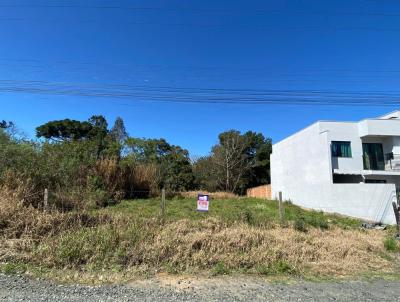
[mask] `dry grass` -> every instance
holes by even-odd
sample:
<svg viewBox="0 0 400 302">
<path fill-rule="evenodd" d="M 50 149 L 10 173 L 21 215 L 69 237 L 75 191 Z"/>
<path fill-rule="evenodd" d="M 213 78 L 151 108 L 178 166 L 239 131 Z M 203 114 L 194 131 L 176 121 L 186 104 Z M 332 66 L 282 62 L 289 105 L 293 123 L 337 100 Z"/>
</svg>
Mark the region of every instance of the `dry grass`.
<svg viewBox="0 0 400 302">
<path fill-rule="evenodd" d="M 358 231 L 347 231 L 336 229 L 325 231 L 314 229 L 305 235 L 290 228 L 261 229 L 242 224 L 232 227 L 226 228 L 218 220 L 210 219 L 196 225 L 187 220 L 183 220 L 169 225 L 155 238 L 154 245 L 148 247 L 148 253 L 153 256 L 153 262 L 157 259 L 167 259 L 172 264 L 182 270 L 190 269 L 194 267 L 204 269 L 210 268 L 219 263 L 223 263 L 228 269 L 249 268 L 256 268 L 260 266 L 272 267 L 282 260 L 297 272 L 304 272 L 310 269 L 314 273 L 328 275 L 349 275 L 371 270 L 390 271 L 391 265 L 388 260 L 375 256 L 384 249 L 382 244 L 383 236 L 382 232 L 370 231 L 366 232 Z"/>
<path fill-rule="evenodd" d="M 233 193 L 227 192 L 216 192 L 198 191 L 187 191 L 189 192 L 184 192 L 180 193 L 181 196 L 185 198 L 197 198 L 198 196 L 198 194 L 204 194 L 209 195 L 211 199 L 232 199 L 239 198 L 239 196 Z"/>
<path fill-rule="evenodd" d="M 134 193 L 144 193 L 143 196 L 149 196 L 154 195 L 157 191 L 157 166 L 150 164 L 121 165 L 116 159 L 107 158 L 96 161 L 95 174 L 101 179 L 102 184 L 111 195 L 116 199 L 127 198 L 131 198 L 137 195 L 142 195 Z"/>
<path fill-rule="evenodd" d="M 85 268 L 108 269 L 117 267 L 123 271 L 141 268 L 149 272 L 166 271 L 176 273 L 210 271 L 217 270 L 217 272 L 245 271 L 250 273 L 311 275 L 316 276 L 352 276 L 372 271 L 383 273 L 395 272 L 390 258 L 380 256 L 385 252 L 383 246 L 384 233 L 377 231 L 342 230 L 337 228 L 325 231 L 313 229 L 306 233 L 297 232 L 292 228 L 280 228 L 262 229 L 241 223 L 230 228 L 219 219 L 212 218 L 195 222 L 187 220 L 181 220 L 162 226 L 155 220 L 144 225 L 137 222 L 129 222 L 125 220 L 115 221 L 109 224 L 51 238 L 42 245 L 33 260 L 54 268 Z"/>
<path fill-rule="evenodd" d="M 29 255 L 33 250 L 36 244 L 47 238 L 55 236 L 67 230 L 74 230 L 84 227 L 93 227 L 110 220 L 110 216 L 104 215 L 95 217 L 84 213 L 69 213 L 65 214 L 58 212 L 45 212 L 33 207 L 30 205 L 26 206 L 22 200 L 17 199 L 14 195 L 2 189 L 0 199 L 0 262 L 9 259 L 16 260 L 25 259 L 29 259 Z"/>
<path fill-rule="evenodd" d="M 239 221 L 233 224 L 229 223 L 218 217 L 211 217 L 198 220 L 189 219 L 167 220 L 166 224 L 155 218 L 130 216 L 122 213 L 99 214 L 77 213 L 46 213 L 32 207 L 27 207 L 12 197 L 3 195 L 0 199 L 0 262 L 21 263 L 49 269 L 68 269 L 74 271 L 118 271 L 123 275 L 130 272 L 148 272 L 164 271 L 177 273 L 207 271 L 217 273 L 226 273 L 234 271 L 267 274 L 288 274 L 320 276 L 352 276 L 372 271 L 383 273 L 393 273 L 397 268 L 393 264 L 394 258 L 385 250 L 383 242 L 388 233 L 374 230 L 343 229 L 333 226 L 326 230 L 311 228 L 305 233 L 296 231 L 291 224 L 285 228 L 274 224 L 267 226 L 258 226 Z"/>
</svg>

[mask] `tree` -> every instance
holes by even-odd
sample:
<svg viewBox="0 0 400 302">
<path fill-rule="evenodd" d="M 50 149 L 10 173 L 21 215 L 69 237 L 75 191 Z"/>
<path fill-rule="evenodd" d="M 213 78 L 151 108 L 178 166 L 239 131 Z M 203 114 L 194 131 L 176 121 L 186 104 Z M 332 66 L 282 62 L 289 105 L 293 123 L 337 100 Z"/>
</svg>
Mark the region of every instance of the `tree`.
<svg viewBox="0 0 400 302">
<path fill-rule="evenodd" d="M 212 148 L 212 159 L 214 166 L 214 172 L 217 176 L 217 180 L 219 187 L 229 192 L 237 192 L 243 176 L 250 169 L 251 165 L 248 159 L 248 155 L 246 153 L 248 146 L 248 142 L 246 137 L 241 135 L 239 131 L 232 130 L 219 134 L 219 144 Z"/>
<path fill-rule="evenodd" d="M 265 138 L 263 134 L 249 131 L 244 134 L 247 138 L 248 144 L 249 144 L 247 152 L 249 159 L 252 163 L 252 167 L 248 172 L 246 176 L 247 182 L 246 187 L 254 187 L 256 186 L 270 183 L 270 156 L 272 152 L 272 140 L 269 138 Z"/>
<path fill-rule="evenodd" d="M 157 165 L 158 169 L 159 180 L 158 180 L 160 188 L 164 187 L 169 190 L 176 191 L 186 190 L 192 188 L 193 184 L 193 176 L 192 169 L 189 157 L 189 152 L 179 146 L 170 145 L 165 139 L 153 139 L 127 138 L 126 143 L 129 157 L 138 162 Z"/>
<path fill-rule="evenodd" d="M 109 134 L 108 127 L 108 123 L 104 116 L 100 115 L 92 115 L 94 116 L 90 117 L 88 121 L 92 127 L 88 134 L 88 138 L 97 144 L 97 158 L 101 158 L 100 157 L 110 145 L 108 139 L 107 141 L 108 132 Z"/>
<path fill-rule="evenodd" d="M 270 178 L 269 171 L 269 162 L 272 149 L 272 142 L 270 138 L 265 138 L 262 134 L 249 131 L 244 134 L 234 130 L 230 130 L 219 135 L 219 143 L 212 148 L 212 152 L 209 161 L 213 162 L 209 166 L 212 170 L 210 177 L 216 177 L 216 185 L 217 189 L 243 194 L 246 188 L 268 183 Z M 203 161 L 202 166 L 206 165 Z"/>
<path fill-rule="evenodd" d="M 197 189 L 202 189 L 206 190 L 210 192 L 216 191 L 218 189 L 217 180 L 217 176 L 215 173 L 215 168 L 213 162 L 212 156 L 204 156 L 198 158 L 194 160 L 192 166 L 194 177 L 194 184 Z"/>
<path fill-rule="evenodd" d="M 42 137 L 56 141 L 75 141 L 87 138 L 93 129 L 93 125 L 88 122 L 82 122 L 75 120 L 65 119 L 63 120 L 57 120 L 48 122 L 36 128 L 36 134 L 38 138 Z"/>
<path fill-rule="evenodd" d="M 12 122 L 8 122 L 4 120 L 3 120 L 1 121 L 0 122 L 0 129 L 6 129 L 14 127 L 14 123 Z"/>
<path fill-rule="evenodd" d="M 110 135 L 113 140 L 122 144 L 128 137 L 128 134 L 125 127 L 123 119 L 121 117 L 117 117 L 113 126 L 110 131 Z"/>
</svg>

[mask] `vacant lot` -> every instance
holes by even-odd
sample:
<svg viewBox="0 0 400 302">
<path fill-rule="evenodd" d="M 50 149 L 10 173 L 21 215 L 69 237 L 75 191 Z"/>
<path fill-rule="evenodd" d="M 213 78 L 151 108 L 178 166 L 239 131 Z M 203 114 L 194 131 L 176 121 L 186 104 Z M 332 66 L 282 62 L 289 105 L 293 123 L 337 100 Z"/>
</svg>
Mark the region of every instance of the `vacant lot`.
<svg viewBox="0 0 400 302">
<path fill-rule="evenodd" d="M 8 273 L 23 271 L 56 277 L 65 280 L 78 280 L 92 282 L 109 282 L 126 280 L 139 276 L 152 276 L 159 272 L 215 275 L 241 273 L 268 276 L 284 276 L 320 278 L 364 276 L 398 276 L 399 244 L 390 239 L 393 231 L 360 230 L 360 221 L 313 211 L 306 211 L 290 204 L 285 204 L 285 220 L 282 224 L 279 219 L 277 202 L 237 198 L 212 200 L 209 213 L 196 212 L 196 199 L 181 198 L 167 200 L 165 214 L 161 215 L 159 199 L 125 201 L 115 206 L 83 213 L 44 213 L 32 208 L 28 208 L 6 198 L 1 201 L 0 216 L 1 239 L 0 258 L 2 271 Z"/>
</svg>

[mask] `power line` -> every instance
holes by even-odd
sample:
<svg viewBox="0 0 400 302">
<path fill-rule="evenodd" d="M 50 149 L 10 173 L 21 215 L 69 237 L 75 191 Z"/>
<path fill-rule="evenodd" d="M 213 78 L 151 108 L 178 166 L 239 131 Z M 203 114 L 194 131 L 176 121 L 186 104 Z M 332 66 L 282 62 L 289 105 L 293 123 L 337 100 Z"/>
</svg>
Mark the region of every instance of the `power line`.
<svg viewBox="0 0 400 302">
<path fill-rule="evenodd" d="M 398 94 L 382 92 L 360 91 L 356 92 L 352 91 L 345 92 L 335 91 L 303 90 L 273 90 L 254 93 L 255 89 L 232 89 L 214 88 L 210 89 L 198 88 L 164 87 L 143 87 L 120 85 L 119 88 L 105 85 L 101 87 L 66 84 L 58 84 L 46 82 L 34 81 L 25 82 L 25 84 L 17 83 L 14 81 L 2 81 L 0 84 L 0 91 L 6 93 L 22 93 L 66 96 L 95 98 L 126 99 L 130 101 L 175 103 L 198 104 L 225 104 L 258 105 L 284 104 L 293 105 L 335 105 L 358 106 L 396 106 L 400 104 Z"/>
<path fill-rule="evenodd" d="M 400 16 L 400 13 L 384 12 L 383 11 L 377 12 L 373 12 L 367 11 L 363 12 L 341 11 L 318 11 L 296 10 L 297 11 L 289 10 L 282 10 L 260 9 L 256 8 L 252 9 L 242 9 L 238 10 L 226 9 L 205 9 L 199 8 L 177 7 L 157 7 L 135 6 L 98 5 L 64 4 L 45 4 L 47 5 L 39 4 L 1 4 L 0 8 L 31 8 L 54 9 L 62 8 L 61 9 L 69 8 L 73 9 L 77 8 L 82 9 L 118 10 L 139 11 L 160 11 L 181 12 L 210 13 L 229 14 L 236 13 L 240 14 L 247 13 L 259 14 L 257 13 L 286 14 L 315 15 L 338 15 L 361 16 L 372 16 L 395 17 Z"/>
<path fill-rule="evenodd" d="M 121 20 L 117 20 L 124 24 L 133 25 L 156 26 L 160 26 L 165 29 L 168 27 L 184 27 L 207 28 L 225 28 L 234 26 L 242 29 L 246 28 L 255 29 L 260 29 L 274 31 L 365 31 L 388 32 L 400 32 L 400 27 L 384 27 L 362 26 L 323 26 L 319 25 L 315 26 L 314 25 L 306 26 L 274 26 L 259 24 L 251 24 L 229 23 L 220 24 L 182 23 L 170 23 L 148 22 L 138 22 L 128 21 L 124 22 Z M 0 18 L 0 21 L 10 22 L 33 21 L 43 22 L 43 21 L 59 23 L 60 19 L 31 18 L 30 18 Z M 107 21 L 103 19 L 95 20 L 82 20 L 71 20 L 71 22 L 88 23 L 97 23 Z"/>
</svg>

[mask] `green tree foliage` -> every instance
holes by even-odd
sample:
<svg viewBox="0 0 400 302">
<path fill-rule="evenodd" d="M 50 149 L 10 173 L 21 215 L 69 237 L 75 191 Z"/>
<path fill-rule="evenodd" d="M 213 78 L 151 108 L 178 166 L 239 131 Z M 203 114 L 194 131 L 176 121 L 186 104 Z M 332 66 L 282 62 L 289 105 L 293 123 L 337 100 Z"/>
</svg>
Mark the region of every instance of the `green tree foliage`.
<svg viewBox="0 0 400 302">
<path fill-rule="evenodd" d="M 108 128 L 107 120 L 101 115 L 92 117 L 86 121 L 79 121 L 67 119 L 49 122 L 37 127 L 37 136 L 45 139 L 38 141 L 31 141 L 13 133 L 14 123 L 0 121 L 0 186 L 19 192 L 22 200 L 29 200 L 30 205 L 39 206 L 43 199 L 42 194 L 45 188 L 50 188 L 52 204 L 63 209 L 78 209 L 87 204 L 106 205 L 109 201 L 138 196 L 137 192 L 156 192 L 163 187 L 172 192 L 190 190 L 196 188 L 206 189 L 210 191 L 223 190 L 242 194 L 248 187 L 269 183 L 269 161 L 271 150 L 271 139 L 264 137 L 261 133 L 247 132 L 243 134 L 234 130 L 224 132 L 219 135 L 219 143 L 213 147 L 209 156 L 200 158 L 192 163 L 189 157 L 189 152 L 179 146 L 169 144 L 165 139 L 149 139 L 128 137 L 123 120 L 117 117 L 112 129 Z"/>
<path fill-rule="evenodd" d="M 110 135 L 113 140 L 122 144 L 128 137 L 128 133 L 127 133 L 123 119 L 121 117 L 117 117 L 113 126 L 110 131 Z"/>
<path fill-rule="evenodd" d="M 93 129 L 93 125 L 91 123 L 78 121 L 76 120 L 65 119 L 61 120 L 51 121 L 46 123 L 36 128 L 36 133 L 37 137 L 41 137 L 52 140 L 57 141 L 75 141 L 87 138 Z"/>
<path fill-rule="evenodd" d="M 272 149 L 272 142 L 270 138 L 265 138 L 262 134 L 249 131 L 243 134 L 235 130 L 231 130 L 219 134 L 219 143 L 213 147 L 210 156 L 201 158 L 194 163 L 193 169 L 195 174 L 196 186 L 200 188 L 204 188 L 211 191 L 220 190 L 243 194 L 246 188 L 268 183 L 270 180 L 269 172 L 270 156 Z"/>
<path fill-rule="evenodd" d="M 221 189 L 217 183 L 217 176 L 214 172 L 215 169 L 212 156 L 204 156 L 193 160 L 193 165 L 194 183 L 196 188 L 200 189 L 204 189 L 210 192 L 213 192 Z"/>
<path fill-rule="evenodd" d="M 4 120 L 0 121 L 0 129 L 4 129 L 11 128 L 15 125 L 14 124 L 13 122 L 8 122 Z"/>
<path fill-rule="evenodd" d="M 178 191 L 190 189 L 193 185 L 193 179 L 194 179 L 188 151 L 178 146 L 171 145 L 164 139 L 153 139 L 131 138 L 127 138 L 126 143 L 129 156 L 135 161 L 147 163 L 154 163 L 157 165 L 159 172 L 159 187 L 165 187 L 169 190 L 174 191 Z"/>
<path fill-rule="evenodd" d="M 254 187 L 256 186 L 270 183 L 270 156 L 272 152 L 272 141 L 270 138 L 266 138 L 263 134 L 249 131 L 244 134 L 248 143 L 248 147 L 246 151 L 248 158 L 251 163 L 251 167 L 249 171 L 245 176 L 247 180 L 246 187 Z"/>
</svg>

